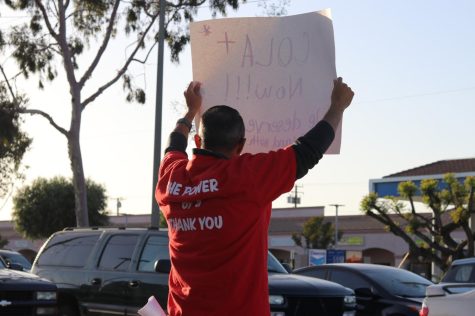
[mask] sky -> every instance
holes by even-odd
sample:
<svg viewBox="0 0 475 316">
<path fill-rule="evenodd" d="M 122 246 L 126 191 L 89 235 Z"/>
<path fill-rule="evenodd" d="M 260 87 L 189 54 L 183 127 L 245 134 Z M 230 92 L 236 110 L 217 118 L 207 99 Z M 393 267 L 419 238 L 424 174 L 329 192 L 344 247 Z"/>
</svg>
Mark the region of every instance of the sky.
<svg viewBox="0 0 475 316">
<path fill-rule="evenodd" d="M 334 1 L 292 0 L 287 8 L 288 16 L 330 8 L 332 12 L 336 54 L 336 67 L 338 76 L 342 76 L 355 92 L 353 103 L 344 115 L 340 155 L 327 155 L 302 179 L 297 182 L 301 196 L 301 207 L 324 206 L 326 215 L 334 215 L 332 204 L 342 204 L 338 214 L 360 214 L 359 203 L 369 190 L 369 180 L 440 160 L 475 157 L 474 137 L 475 133 L 475 2 L 471 0 L 442 1 L 438 0 L 386 0 Z M 157 61 L 155 49 L 147 63 L 132 67 L 134 82 L 144 87 L 147 94 L 147 102 L 143 105 L 127 103 L 120 83 L 107 91 L 83 112 L 81 143 L 86 176 L 105 186 L 109 199 L 108 211 L 115 215 L 117 198 L 121 198 L 120 214 L 147 214 L 151 211 L 153 188 L 152 180 L 156 77 Z M 24 156 L 24 164 L 28 167 L 25 181 L 16 183 L 10 195 L 0 201 L 0 220 L 9 220 L 12 208 L 11 197 L 17 189 L 39 177 L 71 176 L 65 138 L 40 117 L 25 117 L 23 128 L 33 139 L 31 150 Z M 162 139 L 163 145 L 176 122 L 185 112 L 183 91 L 192 79 L 190 47 L 180 57 L 180 64 L 171 63 L 169 53 L 165 50 Z M 68 89 L 61 77 L 42 91 L 37 90 L 37 81 L 23 82 L 21 88 L 29 93 L 31 108 L 40 108 L 51 114 L 63 126 L 68 127 L 70 111 Z M 105 81 L 124 59 L 129 38 L 113 45 L 89 89 Z M 265 15 L 263 8 L 258 6 L 259 1 L 249 1 L 236 12 L 229 12 L 228 17 L 252 17 Z M 287 200 L 287 193 L 274 202 L 274 207 L 294 207 Z M 2 14 L 0 18 L 0 28 L 4 29 L 16 22 Z M 197 20 L 210 19 L 209 8 L 201 8 Z"/>
</svg>

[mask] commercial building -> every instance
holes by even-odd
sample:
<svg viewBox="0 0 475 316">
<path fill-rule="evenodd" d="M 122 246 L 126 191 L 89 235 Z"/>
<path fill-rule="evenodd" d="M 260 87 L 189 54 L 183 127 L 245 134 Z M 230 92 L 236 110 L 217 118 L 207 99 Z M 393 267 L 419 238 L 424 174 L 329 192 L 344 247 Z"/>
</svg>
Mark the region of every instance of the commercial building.
<svg viewBox="0 0 475 316">
<path fill-rule="evenodd" d="M 333 223 L 338 222 L 338 228 L 343 234 L 342 239 L 332 248 L 345 251 L 348 257 L 355 254 L 363 262 L 398 266 L 404 263 L 408 248 L 407 244 L 400 238 L 387 231 L 383 224 L 367 216 L 362 214 L 347 216 L 325 216 L 325 221 Z M 269 248 L 280 261 L 289 263 L 295 267 L 308 266 L 309 250 L 296 245 L 292 239 L 292 234 L 301 232 L 304 223 L 309 219 L 316 216 L 324 216 L 324 207 L 320 206 L 313 207 L 281 208 L 273 209 L 270 225 L 268 242 Z M 370 180 L 370 192 L 376 192 L 380 196 L 393 195 L 397 196 L 397 185 L 403 181 L 412 181 L 418 184 L 424 179 L 442 179 L 445 173 L 454 173 L 455 177 L 462 181 L 468 176 L 475 176 L 475 158 L 471 159 L 444 160 L 389 175 L 379 179 Z M 24 253 L 27 257 L 32 258 L 43 242 L 42 240 L 32 241 L 26 240 L 13 230 L 12 222 L 6 221 L 0 221 L 0 234 L 11 242 L 6 247 Z M 150 215 L 129 215 L 123 214 L 119 216 L 110 216 L 110 222 L 112 226 L 135 227 L 148 227 L 150 222 Z M 418 272 L 426 274 L 427 266 L 418 267 Z M 460 231 L 460 239 L 464 235 Z"/>
</svg>

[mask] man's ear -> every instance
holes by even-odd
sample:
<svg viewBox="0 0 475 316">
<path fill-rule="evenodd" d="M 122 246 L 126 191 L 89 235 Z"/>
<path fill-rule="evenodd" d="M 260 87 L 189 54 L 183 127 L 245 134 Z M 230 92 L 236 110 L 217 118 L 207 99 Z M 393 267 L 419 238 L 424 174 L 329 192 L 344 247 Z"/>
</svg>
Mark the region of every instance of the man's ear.
<svg viewBox="0 0 475 316">
<path fill-rule="evenodd" d="M 240 155 L 243 150 L 244 146 L 246 142 L 246 138 L 244 138 L 238 143 L 237 148 L 237 154 Z"/>
<path fill-rule="evenodd" d="M 197 134 L 195 134 L 194 137 L 195 144 L 196 148 L 201 148 L 202 143 L 201 142 L 201 137 Z"/>
</svg>

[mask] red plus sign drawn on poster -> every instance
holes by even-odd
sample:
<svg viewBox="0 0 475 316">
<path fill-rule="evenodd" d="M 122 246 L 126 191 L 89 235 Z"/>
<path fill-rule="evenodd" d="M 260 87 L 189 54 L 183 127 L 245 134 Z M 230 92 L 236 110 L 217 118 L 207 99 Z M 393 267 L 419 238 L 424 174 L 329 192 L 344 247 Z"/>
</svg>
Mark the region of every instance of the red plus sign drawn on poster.
<svg viewBox="0 0 475 316">
<path fill-rule="evenodd" d="M 219 41 L 216 43 L 221 44 L 225 44 L 226 46 L 226 51 L 228 55 L 229 52 L 229 44 L 232 44 L 236 42 L 234 41 L 232 41 L 228 39 L 228 35 L 226 31 L 225 33 L 225 37 L 224 41 Z"/>
</svg>

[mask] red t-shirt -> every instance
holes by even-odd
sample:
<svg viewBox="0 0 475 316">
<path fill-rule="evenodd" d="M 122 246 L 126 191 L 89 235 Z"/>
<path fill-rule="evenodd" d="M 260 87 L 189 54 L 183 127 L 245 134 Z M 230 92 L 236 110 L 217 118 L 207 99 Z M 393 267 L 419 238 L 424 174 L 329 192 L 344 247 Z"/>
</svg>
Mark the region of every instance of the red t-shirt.
<svg viewBox="0 0 475 316">
<path fill-rule="evenodd" d="M 296 179 L 296 165 L 294 149 L 289 147 L 273 152 L 253 155 L 246 154 L 228 160 L 207 154 L 194 154 L 192 159 L 188 161 L 187 154 L 177 151 L 168 152 L 161 163 L 155 197 L 168 223 L 168 229 L 172 267 L 169 279 L 168 311 L 170 316 L 228 316 L 239 315 L 262 316 L 269 315 L 267 261 L 267 239 L 272 201 L 282 194 L 291 190 Z"/>
</svg>

